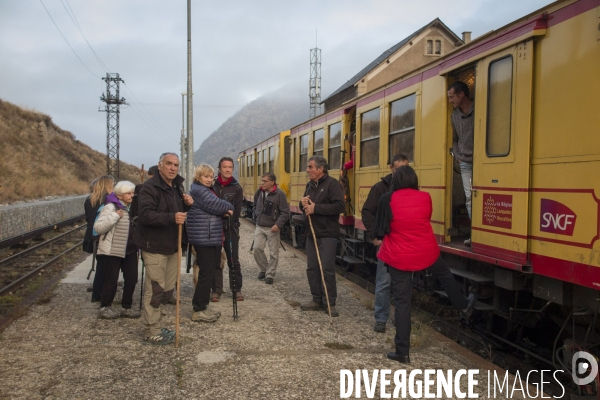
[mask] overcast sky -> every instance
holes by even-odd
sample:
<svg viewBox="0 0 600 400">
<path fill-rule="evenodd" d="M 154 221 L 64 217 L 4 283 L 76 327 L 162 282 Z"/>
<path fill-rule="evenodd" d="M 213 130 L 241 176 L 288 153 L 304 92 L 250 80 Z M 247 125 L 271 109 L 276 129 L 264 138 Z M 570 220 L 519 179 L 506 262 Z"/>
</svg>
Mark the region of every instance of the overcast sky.
<svg viewBox="0 0 600 400">
<path fill-rule="evenodd" d="M 120 159 L 137 165 L 154 163 L 163 151 L 178 151 L 181 126 L 181 93 L 187 90 L 187 1 L 113 0 L 0 0 L 0 99 L 50 115 L 58 126 L 71 132 L 81 141 L 102 152 L 106 152 L 106 115 L 100 97 L 105 91 L 105 72 L 119 73 L 125 84 L 121 86 L 121 94 L 131 105 L 120 110 Z M 413 0 L 380 0 L 276 1 L 272 0 L 200 1 L 192 0 L 192 36 L 194 107 L 194 149 L 229 117 L 251 100 L 290 83 L 305 82 L 308 97 L 309 50 L 315 47 L 315 36 L 318 31 L 318 47 L 322 49 L 322 88 L 323 99 L 388 48 L 437 17 L 458 35 L 472 30 L 474 38 L 549 4 L 549 0 Z M 98 62 L 76 25 L 75 20 L 99 59 L 107 69 Z"/>
</svg>

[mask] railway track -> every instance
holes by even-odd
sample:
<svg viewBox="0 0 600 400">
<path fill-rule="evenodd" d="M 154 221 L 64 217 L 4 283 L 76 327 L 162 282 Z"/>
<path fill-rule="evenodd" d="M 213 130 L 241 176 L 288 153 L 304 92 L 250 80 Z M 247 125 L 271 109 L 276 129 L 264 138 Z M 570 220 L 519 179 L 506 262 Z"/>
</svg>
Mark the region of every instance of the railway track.
<svg viewBox="0 0 600 400">
<path fill-rule="evenodd" d="M 86 226 L 86 223 L 76 225 L 64 232 L 58 232 L 44 235 L 49 237 L 41 237 L 37 229 L 35 237 L 30 234 L 21 235 L 26 239 L 19 242 L 12 239 L 3 243 L 10 243 L 11 248 L 4 248 L 0 261 L 0 331 L 13 320 L 23 314 L 24 310 L 56 282 L 58 281 L 64 268 L 77 259 L 81 258 L 81 254 L 74 251 L 81 248 Z M 61 226 L 71 225 L 75 222 L 71 219 L 61 224 Z"/>
</svg>

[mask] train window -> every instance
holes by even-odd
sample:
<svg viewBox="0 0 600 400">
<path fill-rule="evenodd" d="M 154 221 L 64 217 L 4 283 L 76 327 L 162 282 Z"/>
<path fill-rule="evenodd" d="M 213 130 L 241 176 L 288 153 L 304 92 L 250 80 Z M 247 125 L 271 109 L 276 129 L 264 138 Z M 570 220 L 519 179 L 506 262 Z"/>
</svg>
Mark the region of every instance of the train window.
<svg viewBox="0 0 600 400">
<path fill-rule="evenodd" d="M 305 171 L 307 167 L 308 153 L 308 134 L 306 134 L 300 137 L 300 160 L 299 171 Z"/>
<path fill-rule="evenodd" d="M 254 175 L 254 164 L 255 160 L 254 158 L 254 154 L 251 154 L 250 157 L 251 162 L 250 171 L 250 177 L 253 177 Z"/>
<path fill-rule="evenodd" d="M 338 123 L 329 126 L 329 140 L 328 163 L 330 169 L 339 169 L 341 166 L 341 122 Z"/>
<path fill-rule="evenodd" d="M 262 153 L 263 166 L 262 173 L 264 174 L 268 172 L 267 169 L 268 164 L 267 153 L 267 149 L 264 149 Z"/>
<path fill-rule="evenodd" d="M 297 140 L 295 137 L 293 140 L 293 149 L 292 147 L 293 153 L 293 160 L 291 160 L 292 162 L 292 171 L 295 172 L 296 172 L 296 166 L 297 150 Z"/>
<path fill-rule="evenodd" d="M 250 155 L 249 155 L 247 156 L 246 157 L 246 176 L 248 177 L 252 176 L 250 174 Z"/>
<path fill-rule="evenodd" d="M 487 157 L 496 157 L 508 155 L 510 150 L 511 119 L 512 97 L 512 88 L 513 62 L 512 55 L 490 62 L 489 67 L 487 125 L 486 150 Z"/>
<path fill-rule="evenodd" d="M 274 146 L 270 146 L 272 147 L 269 147 L 269 168 L 268 172 L 274 173 L 274 165 L 275 151 Z"/>
<path fill-rule="evenodd" d="M 380 108 L 375 109 L 362 114 L 361 135 L 361 147 L 360 145 L 361 159 L 360 166 L 365 167 L 378 165 L 379 161 L 379 142 L 380 120 Z"/>
<path fill-rule="evenodd" d="M 316 131 L 314 131 L 313 142 L 313 155 L 319 156 L 323 156 L 324 133 L 324 129 L 320 129 Z"/>
<path fill-rule="evenodd" d="M 240 165 L 239 166 L 240 176 L 243 177 L 244 177 L 245 170 L 244 165 L 244 158 L 243 156 L 238 159 Z"/>
<path fill-rule="evenodd" d="M 286 173 L 290 173 L 290 159 L 291 153 L 290 155 L 291 148 L 290 150 L 291 144 L 291 140 L 288 136 L 284 138 L 284 170 Z"/>
<path fill-rule="evenodd" d="M 415 116 L 415 101 L 416 97 L 414 94 L 398 100 L 391 103 L 390 108 L 390 124 L 389 147 L 389 161 L 396 154 L 400 153 L 405 155 L 411 163 L 414 161 Z"/>
</svg>

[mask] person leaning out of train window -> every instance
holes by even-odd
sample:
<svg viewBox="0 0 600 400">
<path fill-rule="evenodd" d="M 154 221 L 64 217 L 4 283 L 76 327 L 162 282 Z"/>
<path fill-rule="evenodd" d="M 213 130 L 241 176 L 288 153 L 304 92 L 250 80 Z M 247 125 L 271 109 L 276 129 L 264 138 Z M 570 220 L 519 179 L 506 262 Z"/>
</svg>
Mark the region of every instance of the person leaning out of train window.
<svg viewBox="0 0 600 400">
<path fill-rule="evenodd" d="M 219 198 L 213 186 L 214 178 L 214 168 L 207 164 L 200 164 L 194 171 L 194 181 L 191 186 L 190 193 L 194 202 L 187 215 L 187 222 L 186 226 L 189 242 L 194 248 L 199 269 L 197 282 L 192 301 L 193 308 L 192 321 L 203 322 L 216 322 L 222 313 L 209 308 L 210 299 L 215 270 L 220 268 L 221 253 L 224 237 L 222 216 L 225 214 L 234 215 L 233 205 L 227 201 Z"/>
<path fill-rule="evenodd" d="M 392 181 L 393 173 L 400 167 L 409 163 L 407 157 L 402 154 L 397 154 L 392 157 L 389 165 L 391 172 L 385 176 L 371 188 L 361 211 L 362 217 L 362 221 L 366 229 L 367 239 L 372 242 L 374 246 L 379 246 L 382 242 L 374 237 L 374 232 L 375 218 L 377 211 L 380 198 L 392 188 Z M 374 331 L 384 333 L 386 329 L 386 325 L 390 312 L 390 276 L 382 260 L 378 260 L 376 272 L 374 315 L 375 320 Z"/>
<path fill-rule="evenodd" d="M 306 186 L 305 191 L 299 206 L 307 217 L 306 233 L 307 276 L 312 296 L 312 301 L 300 307 L 304 311 L 323 311 L 328 312 L 327 303 L 327 295 L 331 308 L 331 316 L 336 317 L 340 315 L 335 308 L 337 296 L 335 269 L 335 260 L 338 240 L 340 236 L 339 216 L 345 209 L 344 195 L 339 181 L 331 177 L 328 173 L 328 162 L 323 156 L 312 156 L 308 161 L 306 172 L 310 180 Z M 323 287 L 321 275 L 321 265 L 323 272 L 326 287 Z M 315 241 L 320 255 L 320 263 L 317 255 Z M 310 228 L 310 221 L 314 230 L 314 238 Z"/>
<path fill-rule="evenodd" d="M 115 187 L 113 193 L 109 194 L 97 220 L 94 225 L 94 229 L 100 236 L 98 248 L 98 258 L 104 260 L 105 278 L 102 292 L 99 317 L 106 319 L 113 319 L 121 317 L 130 318 L 138 318 L 142 314 L 138 311 L 132 309 L 133 295 L 138 278 L 138 264 L 137 249 L 133 239 L 133 229 L 129 212 L 135 189 L 135 185 L 128 181 L 120 181 Z M 119 275 L 123 271 L 124 285 L 120 313 L 111 307 L 116 293 Z"/>
<path fill-rule="evenodd" d="M 290 217 L 290 212 L 285 193 L 277 187 L 275 174 L 268 172 L 261 177 L 261 185 L 254 195 L 254 199 L 252 215 L 256 226 L 254 234 L 254 249 L 253 254 L 260 271 L 258 278 L 260 280 L 264 279 L 266 284 L 272 284 L 276 273 L 280 243 L 280 232 Z M 268 260 L 265 251 L 267 245 L 270 252 L 270 260 Z"/>
<path fill-rule="evenodd" d="M 111 176 L 105 175 L 94 180 L 90 185 L 91 193 L 89 197 L 85 200 L 84 204 L 87 226 L 83 244 L 83 250 L 88 253 L 95 253 L 94 250 L 97 249 L 97 244 L 98 237 L 93 235 L 93 227 L 95 222 L 98 217 L 98 211 L 101 206 L 105 204 L 106 197 L 113 191 L 114 181 Z M 92 291 L 91 302 L 100 302 L 101 298 L 102 289 L 104 281 L 104 266 L 102 260 L 96 258 L 95 273 L 91 291 Z"/>
<path fill-rule="evenodd" d="M 468 318 L 475 302 L 475 296 L 472 292 L 467 300 L 463 295 L 458 284 L 442 258 L 430 222 L 432 211 L 432 201 L 429 193 L 419 190 L 417 175 L 411 166 L 401 166 L 393 173 L 392 190 L 381 197 L 378 207 L 375 224 L 375 237 L 382 241 L 377 257 L 383 261 L 389 272 L 393 288 L 395 311 L 395 351 L 387 354 L 387 358 L 403 363 L 410 363 L 409 351 L 410 345 L 412 277 L 414 271 L 428 270 L 439 282 L 448 295 L 453 306 Z"/>
</svg>

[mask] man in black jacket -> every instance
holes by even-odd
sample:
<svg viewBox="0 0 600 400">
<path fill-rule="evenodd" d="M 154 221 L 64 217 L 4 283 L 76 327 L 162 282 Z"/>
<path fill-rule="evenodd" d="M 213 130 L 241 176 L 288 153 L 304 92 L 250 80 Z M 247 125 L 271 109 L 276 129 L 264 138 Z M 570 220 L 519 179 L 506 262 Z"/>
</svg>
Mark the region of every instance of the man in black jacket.
<svg viewBox="0 0 600 400">
<path fill-rule="evenodd" d="M 232 204 L 234 208 L 231 223 L 231 230 L 228 230 L 226 221 L 224 221 L 225 234 L 224 247 L 227 257 L 227 261 L 230 274 L 230 289 L 235 292 L 238 301 L 243 301 L 244 298 L 241 292 L 242 284 L 242 279 L 241 266 L 238 255 L 239 251 L 239 228 L 240 224 L 239 219 L 243 202 L 243 192 L 242 188 L 233 176 L 234 164 L 233 159 L 229 157 L 221 157 L 218 168 L 219 173 L 213 187 L 218 196 Z M 223 271 L 219 266 L 215 270 L 215 276 L 212 291 L 211 301 L 218 301 L 223 291 Z M 235 288 L 232 284 L 232 274 L 234 275 L 235 281 Z"/>
<path fill-rule="evenodd" d="M 384 194 L 391 189 L 392 177 L 394 172 L 400 167 L 409 163 L 407 157 L 402 154 L 396 154 L 390 161 L 389 165 L 391 173 L 384 177 L 372 187 L 364 204 L 361 212 L 362 216 L 362 221 L 367 231 L 367 239 L 372 242 L 375 246 L 379 246 L 382 242 L 374 237 L 375 218 L 380 198 Z M 386 323 L 389 317 L 390 311 L 390 287 L 391 279 L 386 267 L 382 261 L 378 260 L 376 275 L 375 302 L 374 311 L 375 322 L 374 331 L 384 333 L 386 329 Z"/>
<path fill-rule="evenodd" d="M 158 165 L 158 173 L 152 178 L 143 183 L 138 196 L 138 216 L 134 239 L 136 246 L 141 250 L 146 270 L 147 278 L 143 288 L 145 292 L 142 319 L 145 329 L 145 343 L 161 345 L 173 343 L 174 331 L 161 327 L 161 306 L 167 303 L 171 297 L 176 283 L 178 259 L 178 225 L 183 225 L 186 218 L 186 209 L 193 204 L 193 199 L 188 195 L 183 193 L 183 178 L 178 174 L 179 164 L 179 157 L 174 153 L 163 153 L 160 158 Z"/>
<path fill-rule="evenodd" d="M 328 168 L 327 160 L 321 156 L 313 156 L 308 160 L 307 173 L 310 180 L 307 184 L 300 206 L 307 218 L 311 218 L 319 251 L 332 317 L 340 316 L 335 308 L 337 295 L 335 275 L 335 261 L 337 246 L 337 241 L 340 235 L 339 215 L 344 211 L 345 206 L 343 192 L 339 181 L 329 176 L 327 172 Z M 307 264 L 307 275 L 313 300 L 300 308 L 305 311 L 321 310 L 327 312 L 326 294 L 322 284 L 321 274 L 314 241 L 308 220 L 305 227 L 307 234 L 306 244 Z"/>
<path fill-rule="evenodd" d="M 261 271 L 258 276 L 258 280 L 265 279 L 265 284 L 272 284 L 277 268 L 280 243 L 280 232 L 291 214 L 285 193 L 278 188 L 276 184 L 276 177 L 273 173 L 269 172 L 261 176 L 261 186 L 254 195 L 253 218 L 256 225 L 254 236 L 254 258 Z M 267 244 L 270 251 L 270 260 L 266 259 L 265 248 Z"/>
</svg>

